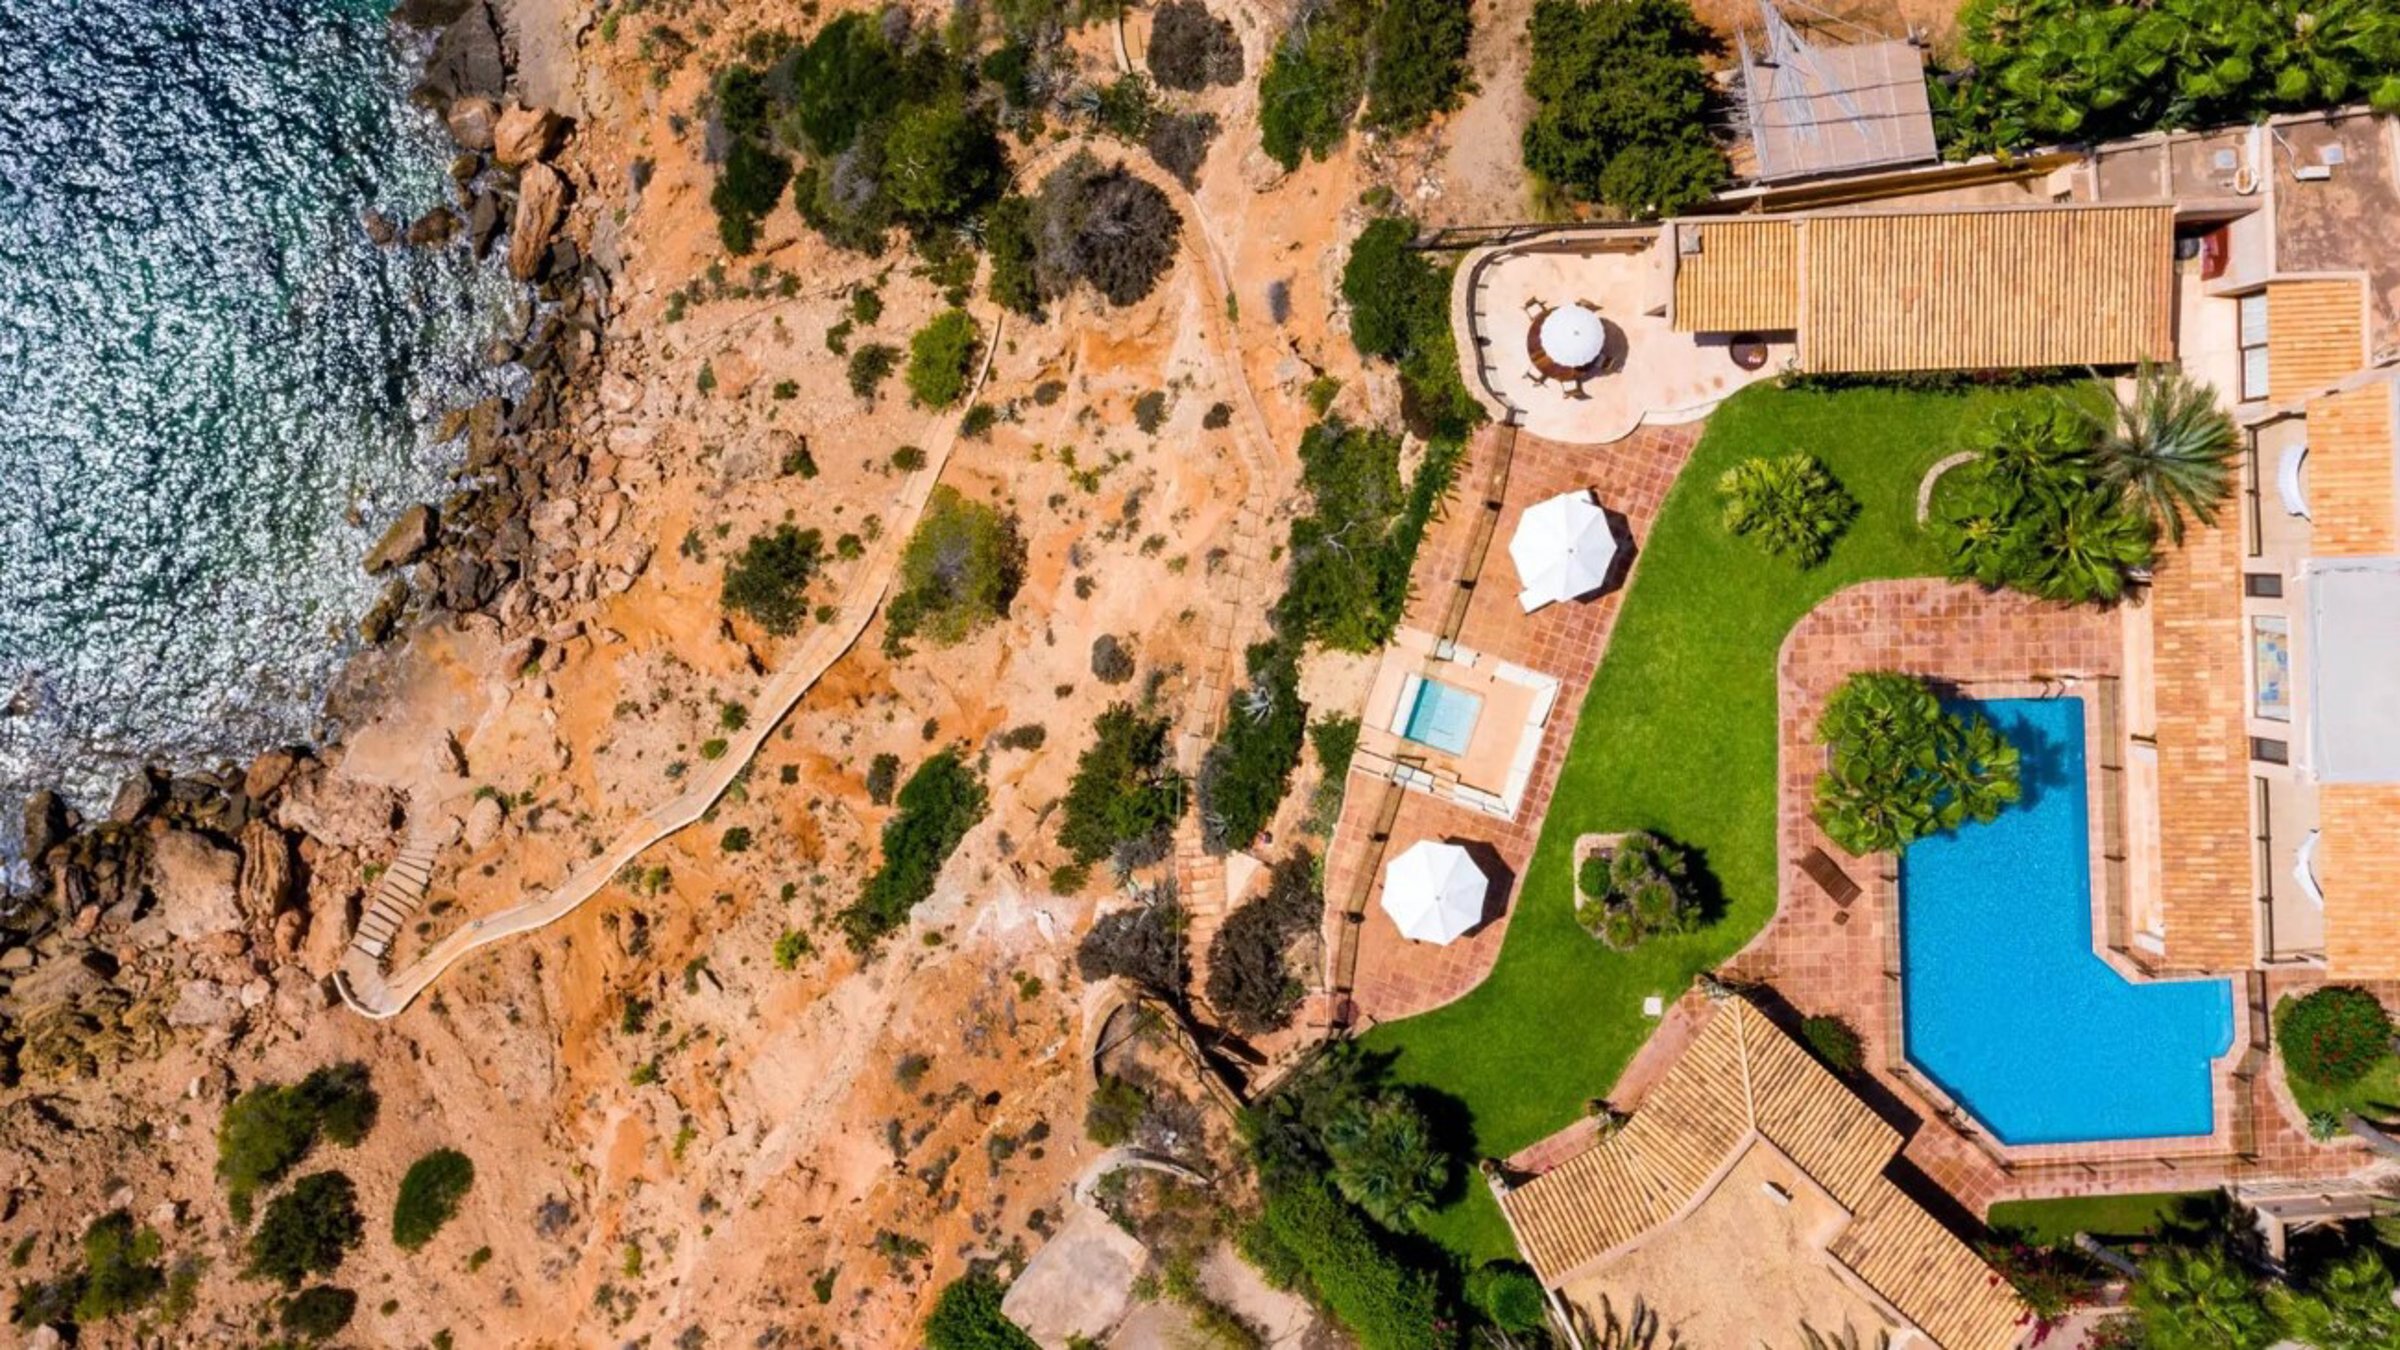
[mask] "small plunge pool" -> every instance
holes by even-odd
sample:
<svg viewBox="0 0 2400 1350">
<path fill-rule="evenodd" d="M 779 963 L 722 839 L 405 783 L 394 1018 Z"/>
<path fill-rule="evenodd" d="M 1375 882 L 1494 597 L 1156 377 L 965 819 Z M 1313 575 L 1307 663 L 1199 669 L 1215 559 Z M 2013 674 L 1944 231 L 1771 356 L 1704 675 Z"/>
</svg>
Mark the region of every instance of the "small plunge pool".
<svg viewBox="0 0 2400 1350">
<path fill-rule="evenodd" d="M 1405 738 L 1455 756 L 1466 753 L 1483 703 L 1481 696 L 1437 680 L 1411 675 L 1402 691 L 1400 707 L 1405 710 L 1398 731 Z"/>
</svg>

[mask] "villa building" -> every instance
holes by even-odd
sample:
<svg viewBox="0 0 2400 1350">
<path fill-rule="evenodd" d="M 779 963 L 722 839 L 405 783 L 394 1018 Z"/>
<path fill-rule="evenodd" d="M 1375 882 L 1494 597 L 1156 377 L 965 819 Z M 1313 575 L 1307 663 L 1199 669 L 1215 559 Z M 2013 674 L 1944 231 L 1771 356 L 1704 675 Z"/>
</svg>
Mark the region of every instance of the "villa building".
<svg viewBox="0 0 2400 1350">
<path fill-rule="evenodd" d="M 1578 1127 L 1584 1145 L 1500 1194 L 1500 1203 L 1521 1249 L 1547 1287 L 1602 1319 L 1642 1301 L 1693 1345 L 1728 1345 L 1809 1328 L 1824 1336 L 1889 1332 L 1894 1349 L 2009 1350 L 2025 1335 L 2027 1312 L 2003 1279 L 1890 1175 L 1902 1135 L 1755 1005 L 1733 995 L 1704 1008 L 1692 1040 L 1613 1131 Z"/>
</svg>

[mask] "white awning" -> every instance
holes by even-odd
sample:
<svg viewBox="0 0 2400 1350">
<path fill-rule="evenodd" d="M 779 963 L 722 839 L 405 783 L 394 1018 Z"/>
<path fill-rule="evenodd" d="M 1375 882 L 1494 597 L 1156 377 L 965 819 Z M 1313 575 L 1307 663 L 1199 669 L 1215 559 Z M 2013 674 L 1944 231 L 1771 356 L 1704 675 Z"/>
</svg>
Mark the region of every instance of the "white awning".
<svg viewBox="0 0 2400 1350">
<path fill-rule="evenodd" d="M 1464 847 L 1427 839 L 1416 843 L 1386 866 L 1381 906 L 1405 937 L 1439 945 L 1449 943 L 1482 922 L 1490 888 L 1489 880 Z"/>
<path fill-rule="evenodd" d="M 2400 652 L 2400 557 L 2312 559 L 2303 568 L 2309 618 L 2308 645 L 2303 654 L 2308 670 L 2311 766 L 2318 782 L 2400 783 Z"/>
<path fill-rule="evenodd" d="M 1526 509 L 1510 541 L 1509 552 L 1521 582 L 1520 605 L 1529 613 L 1547 604 L 1575 599 L 1598 590 L 1606 581 L 1617 552 L 1617 542 L 1605 513 L 1588 490 L 1555 496 Z"/>
</svg>

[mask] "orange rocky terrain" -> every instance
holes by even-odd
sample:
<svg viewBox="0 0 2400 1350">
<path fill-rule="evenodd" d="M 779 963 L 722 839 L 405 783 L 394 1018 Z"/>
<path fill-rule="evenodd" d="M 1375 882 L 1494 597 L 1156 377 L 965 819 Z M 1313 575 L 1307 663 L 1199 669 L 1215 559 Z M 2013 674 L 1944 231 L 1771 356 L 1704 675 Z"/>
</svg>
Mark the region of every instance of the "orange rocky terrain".
<svg viewBox="0 0 2400 1350">
<path fill-rule="evenodd" d="M 368 1233 L 339 1276 L 361 1296 L 354 1340 L 396 1345 L 702 1344 L 907 1344 L 933 1293 L 970 1258 L 1036 1250 L 1097 1151 L 1081 1128 L 1093 1036 L 1073 949 L 1110 887 L 1051 894 L 1053 810 L 1099 710 L 1139 689 L 1093 678 L 1094 639 L 1120 638 L 1179 719 L 1186 768 L 1274 591 L 1309 381 L 1331 374 L 1350 416 L 1389 422 L 1399 401 L 1387 370 L 1362 370 L 1339 313 L 1338 270 L 1372 187 L 1444 221 L 1516 218 L 1517 22 L 1479 11 L 1477 100 L 1407 145 L 1352 138 L 1344 155 L 1284 175 L 1256 149 L 1254 75 L 1284 15 L 1251 3 L 1219 7 L 1243 38 L 1249 76 L 1192 102 L 1224 122 L 1195 192 L 1183 193 L 1136 148 L 1072 137 L 1167 188 L 1185 217 L 1181 258 L 1149 298 L 1120 310 L 1080 292 L 1036 325 L 970 302 L 996 346 L 978 400 L 1000 412 L 986 435 L 951 438 L 957 416 L 912 408 L 897 379 L 870 403 L 852 395 L 828 338 L 866 287 L 883 306 L 847 340 L 901 345 L 944 301 L 903 248 L 874 259 L 830 250 L 782 204 L 749 258 L 723 257 L 710 208 L 702 107 L 711 75 L 753 30 L 801 22 L 790 5 L 663 3 L 600 16 L 570 0 L 524 0 L 501 13 L 514 95 L 567 119 L 553 160 L 572 197 L 560 231 L 609 274 L 607 330 L 559 419 L 584 467 L 574 486 L 529 508 L 534 549 L 602 564 L 526 574 L 557 594 L 458 618 L 415 607 L 406 640 L 362 659 L 334 704 L 349 726 L 341 745 L 227 787 L 266 822 L 230 854 L 202 805 L 136 805 L 115 828 L 125 867 L 225 913 L 198 931 L 95 898 L 34 958 L 0 968 L 26 1054 L 0 1101 L 0 1233 L 27 1279 L 64 1266 L 90 1220 L 120 1206 L 160 1233 L 168 1262 L 207 1261 L 173 1343 L 249 1343 L 272 1288 L 240 1278 L 241 1234 L 212 1175 L 217 1121 L 232 1093 L 341 1060 L 367 1064 L 383 1110 L 364 1144 L 310 1157 L 357 1180 Z M 694 771 L 795 645 L 724 617 L 717 594 L 726 554 L 776 522 L 877 540 L 908 478 L 894 452 L 950 445 L 940 481 L 1016 516 L 1028 558 L 1009 616 L 959 645 L 887 657 L 879 619 L 800 701 L 706 821 L 668 838 L 563 919 L 466 957 L 401 1014 L 376 1022 L 341 1007 L 331 982 L 358 913 L 402 845 L 404 819 L 449 825 L 424 902 L 389 954 L 400 969 L 453 928 L 542 896 Z M 907 925 L 862 962 L 829 921 L 873 866 L 885 818 L 863 781 L 879 753 L 911 766 L 947 745 L 984 764 L 992 804 Z M 384 1240 L 400 1173 L 441 1145 L 469 1153 L 478 1175 L 459 1218 L 413 1256 Z M 875 550 L 829 559 L 812 595 L 830 604 L 872 580 Z M 1101 23 L 1070 38 L 1090 75 L 1117 69 L 1120 35 Z M 1046 138 L 1009 151 L 1027 181 L 1075 148 Z M 1121 40 L 1138 61 L 1147 15 L 1132 13 Z M 1146 394 L 1166 400 L 1154 431 L 1134 411 Z M 1224 896 L 1187 896 L 1203 920 Z"/>
</svg>

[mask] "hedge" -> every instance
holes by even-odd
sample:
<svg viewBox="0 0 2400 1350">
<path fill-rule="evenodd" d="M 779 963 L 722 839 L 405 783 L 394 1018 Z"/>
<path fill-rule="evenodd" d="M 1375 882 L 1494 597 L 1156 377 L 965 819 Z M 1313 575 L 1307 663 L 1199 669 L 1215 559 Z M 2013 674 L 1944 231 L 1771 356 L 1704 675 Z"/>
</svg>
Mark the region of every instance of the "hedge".
<svg viewBox="0 0 2400 1350">
<path fill-rule="evenodd" d="M 1423 1273 L 1404 1266 L 1379 1245 L 1366 1221 L 1329 1191 L 1322 1179 L 1310 1177 L 1275 1186 L 1267 1192 L 1261 1221 L 1275 1248 L 1298 1264 L 1324 1307 L 1354 1335 L 1365 1350 L 1434 1350 L 1455 1344 L 1433 1282 Z"/>
</svg>

